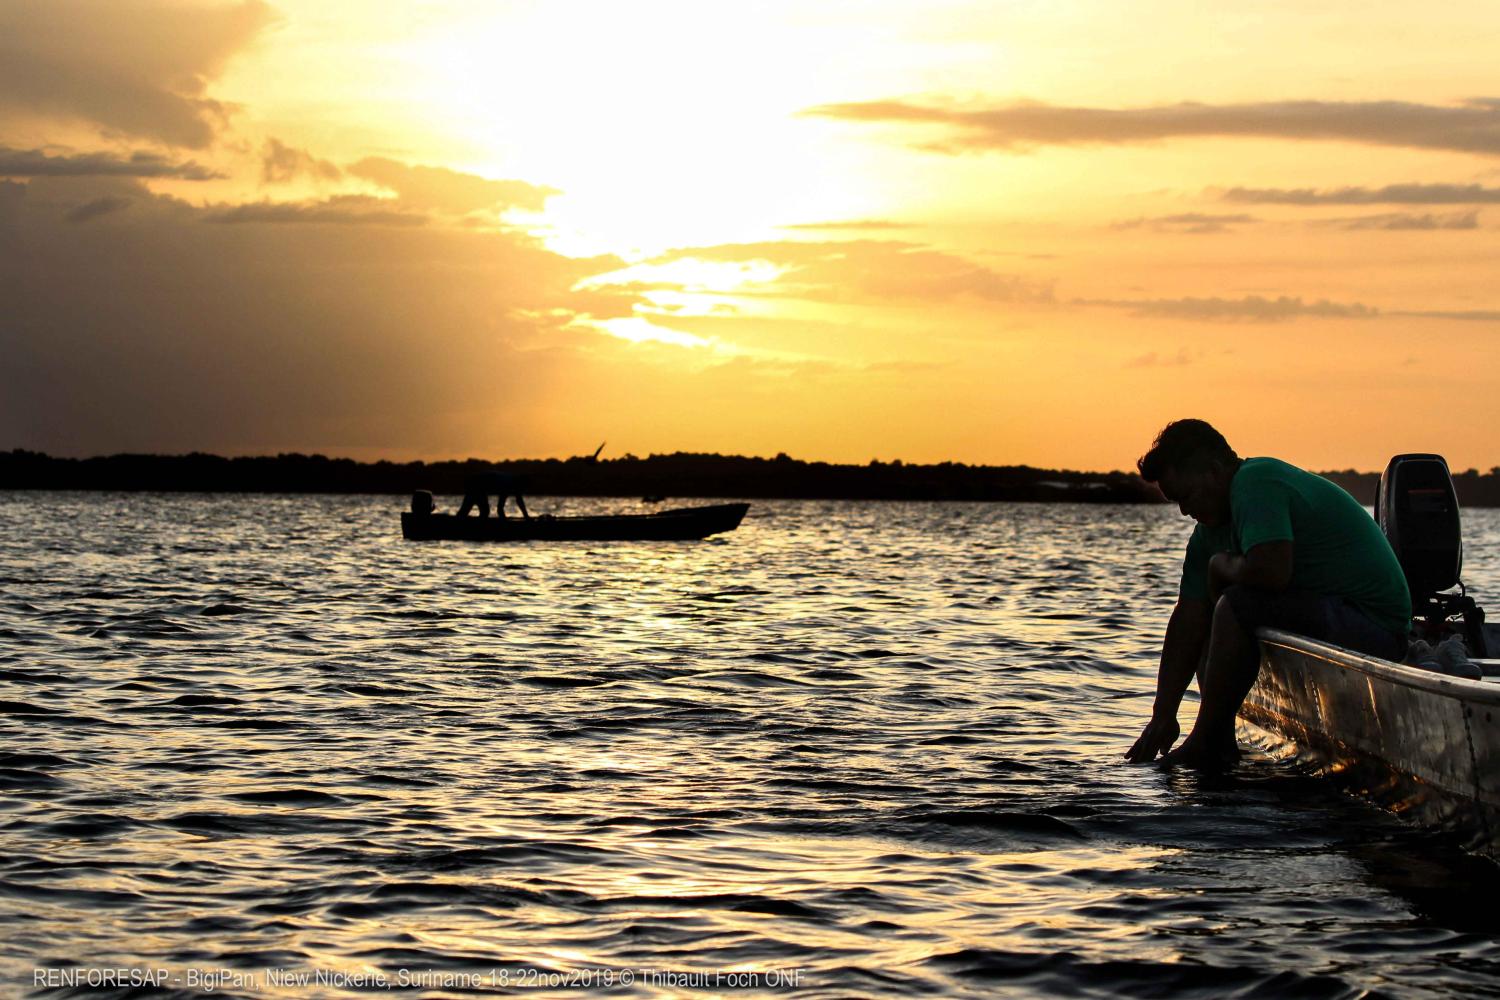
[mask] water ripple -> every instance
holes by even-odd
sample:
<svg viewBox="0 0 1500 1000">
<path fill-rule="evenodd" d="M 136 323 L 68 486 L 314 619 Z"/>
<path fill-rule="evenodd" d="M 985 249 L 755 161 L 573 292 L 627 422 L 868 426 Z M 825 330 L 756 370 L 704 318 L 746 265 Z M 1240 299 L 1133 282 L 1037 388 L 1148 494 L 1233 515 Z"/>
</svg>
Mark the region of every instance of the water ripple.
<svg viewBox="0 0 1500 1000">
<path fill-rule="evenodd" d="M 257 971 L 504 973 L 513 985 L 589 970 L 638 970 L 631 997 L 715 992 L 672 979 L 735 969 L 763 976 L 738 994 L 787 992 L 768 976 L 799 969 L 797 995 L 1382 997 L 1500 996 L 1496 869 L 1331 790 L 1321 781 L 1254 754 L 1226 777 L 1200 778 L 1118 763 L 1147 712 L 1186 527 L 1170 508 L 800 502 L 758 504 L 738 532 L 710 543 L 483 546 L 402 543 L 393 498 L 29 494 L 0 497 L 0 641 L 0 977 L 22 995 L 144 996 L 138 989 L 32 988 L 34 967 L 96 966 Z M 1500 515 L 1471 513 L 1468 582 L 1482 593 L 1500 592 Z M 216 996 L 369 995 L 359 988 L 281 986 L 220 981 Z M 537 499 L 538 510 L 637 509 L 630 501 Z M 210 995 L 175 980 L 151 996 Z M 475 990 L 433 986 L 406 995 L 467 996 Z"/>
</svg>

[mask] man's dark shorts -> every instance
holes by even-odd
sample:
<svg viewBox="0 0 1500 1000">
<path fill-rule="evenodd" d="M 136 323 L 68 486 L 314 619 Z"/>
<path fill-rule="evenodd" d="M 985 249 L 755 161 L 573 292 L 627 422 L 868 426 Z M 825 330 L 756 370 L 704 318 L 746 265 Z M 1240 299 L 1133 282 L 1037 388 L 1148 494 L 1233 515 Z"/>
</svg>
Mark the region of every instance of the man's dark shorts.
<svg viewBox="0 0 1500 1000">
<path fill-rule="evenodd" d="M 1234 584 L 1223 591 L 1238 622 L 1251 635 L 1259 627 L 1277 628 L 1399 663 L 1406 652 L 1406 636 L 1393 633 L 1370 618 L 1365 612 L 1344 598 L 1297 591 L 1271 592 Z"/>
</svg>

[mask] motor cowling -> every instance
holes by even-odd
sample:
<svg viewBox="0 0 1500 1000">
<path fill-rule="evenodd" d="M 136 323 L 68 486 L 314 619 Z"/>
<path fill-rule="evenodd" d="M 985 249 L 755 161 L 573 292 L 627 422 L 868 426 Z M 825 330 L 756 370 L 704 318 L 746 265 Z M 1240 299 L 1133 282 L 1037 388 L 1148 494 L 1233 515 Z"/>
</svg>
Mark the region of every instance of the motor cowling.
<svg viewBox="0 0 1500 1000">
<path fill-rule="evenodd" d="M 1414 604 L 1423 603 L 1431 596 L 1459 584 L 1462 565 L 1462 547 L 1460 513 L 1456 492 L 1446 461 L 1437 454 L 1408 454 L 1393 456 L 1379 482 L 1374 515 L 1403 568 Z"/>
<path fill-rule="evenodd" d="M 426 490 L 415 490 L 412 496 L 411 503 L 411 512 L 415 515 L 421 516 L 431 514 L 434 509 L 433 493 Z"/>
</svg>

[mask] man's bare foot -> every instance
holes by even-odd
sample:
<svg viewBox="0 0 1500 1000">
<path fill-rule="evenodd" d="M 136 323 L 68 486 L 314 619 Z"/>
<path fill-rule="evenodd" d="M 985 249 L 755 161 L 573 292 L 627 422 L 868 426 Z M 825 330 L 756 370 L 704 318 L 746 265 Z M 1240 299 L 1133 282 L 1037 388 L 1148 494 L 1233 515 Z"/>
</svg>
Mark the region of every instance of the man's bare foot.
<svg viewBox="0 0 1500 1000">
<path fill-rule="evenodd" d="M 1232 736 L 1225 740 L 1206 741 L 1192 734 L 1176 749 L 1164 755 L 1160 760 L 1163 765 L 1184 767 L 1202 770 L 1220 770 L 1231 766 L 1239 759 L 1240 751 Z"/>
</svg>

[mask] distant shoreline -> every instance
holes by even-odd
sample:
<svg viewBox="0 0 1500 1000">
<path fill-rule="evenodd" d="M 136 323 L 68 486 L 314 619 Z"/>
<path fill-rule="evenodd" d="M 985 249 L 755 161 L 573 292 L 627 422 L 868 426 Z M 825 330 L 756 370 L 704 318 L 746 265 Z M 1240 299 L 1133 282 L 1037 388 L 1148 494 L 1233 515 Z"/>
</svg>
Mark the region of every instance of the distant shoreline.
<svg viewBox="0 0 1500 1000">
<path fill-rule="evenodd" d="M 0 490 L 64 490 L 269 493 L 401 494 L 424 488 L 440 495 L 460 495 L 467 475 L 494 467 L 524 476 L 528 494 L 566 496 L 636 496 L 668 499 L 718 497 L 753 499 L 944 500 L 1114 503 L 1159 503 L 1161 495 L 1132 472 L 1093 473 L 1019 466 L 984 466 L 959 463 L 919 464 L 873 462 L 863 465 L 806 462 L 781 455 L 771 459 L 688 453 L 594 460 L 587 458 L 501 461 L 367 462 L 300 454 L 230 458 L 200 453 L 173 456 L 124 454 L 81 459 L 59 458 L 24 450 L 0 452 Z M 1472 507 L 1500 507 L 1500 471 L 1481 474 L 1473 470 L 1454 475 L 1461 504 Z M 1348 471 L 1323 473 L 1367 505 L 1373 502 L 1379 474 Z"/>
</svg>

